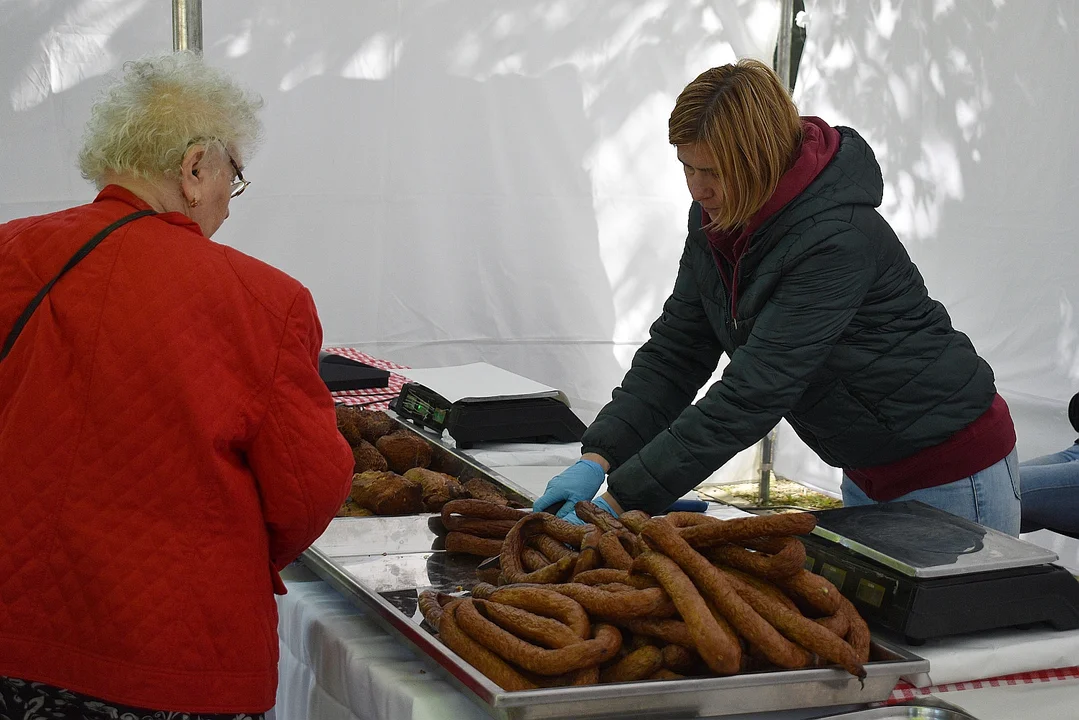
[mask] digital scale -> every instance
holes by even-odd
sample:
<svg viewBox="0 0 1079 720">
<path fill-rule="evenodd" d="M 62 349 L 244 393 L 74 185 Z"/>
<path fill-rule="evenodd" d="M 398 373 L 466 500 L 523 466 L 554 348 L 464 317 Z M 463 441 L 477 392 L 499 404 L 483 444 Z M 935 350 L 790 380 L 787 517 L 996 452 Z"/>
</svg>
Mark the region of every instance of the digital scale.
<svg viewBox="0 0 1079 720">
<path fill-rule="evenodd" d="M 390 373 L 386 370 L 380 369 L 359 361 L 326 351 L 319 351 L 319 375 L 331 392 L 377 388 L 383 388 L 388 386 Z"/>
<path fill-rule="evenodd" d="M 468 449 L 478 442 L 500 441 L 505 442 L 579 442 L 586 428 L 583 423 L 564 402 L 552 397 L 488 400 L 464 400 L 452 403 L 436 392 L 418 383 L 408 382 L 403 385 L 397 398 L 390 402 L 389 407 L 401 417 L 440 435 L 444 431 L 454 438 L 457 448 Z"/>
<path fill-rule="evenodd" d="M 918 502 L 903 502 L 816 511 L 817 526 L 810 535 L 802 536 L 807 552 L 807 568 L 833 582 L 871 625 L 901 634 L 909 644 L 919 644 L 930 638 L 1014 626 L 1024 627 L 1044 622 L 1059 630 L 1079 629 L 1079 581 L 1067 570 L 1052 563 L 1059 558 L 1051 551 Z"/>
</svg>

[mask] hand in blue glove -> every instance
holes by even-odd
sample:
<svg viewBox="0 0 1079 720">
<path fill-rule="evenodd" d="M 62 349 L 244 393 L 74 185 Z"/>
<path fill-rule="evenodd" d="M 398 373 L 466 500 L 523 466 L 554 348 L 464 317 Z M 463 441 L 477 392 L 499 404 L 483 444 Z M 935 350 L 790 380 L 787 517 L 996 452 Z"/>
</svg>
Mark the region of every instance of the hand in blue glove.
<svg viewBox="0 0 1079 720">
<path fill-rule="evenodd" d="M 591 500 L 591 502 L 604 511 L 616 517 L 617 517 L 617 514 L 605 500 L 600 495 Z M 574 510 L 562 518 L 575 525 L 582 525 L 586 524 L 583 520 L 579 519 Z"/>
<path fill-rule="evenodd" d="M 534 504 L 534 511 L 545 511 L 561 502 L 565 503 L 557 512 L 558 517 L 565 517 L 572 512 L 576 503 L 581 500 L 591 500 L 595 497 L 605 478 L 605 473 L 601 465 L 594 461 L 582 458 L 549 481 L 544 493 Z"/>
</svg>

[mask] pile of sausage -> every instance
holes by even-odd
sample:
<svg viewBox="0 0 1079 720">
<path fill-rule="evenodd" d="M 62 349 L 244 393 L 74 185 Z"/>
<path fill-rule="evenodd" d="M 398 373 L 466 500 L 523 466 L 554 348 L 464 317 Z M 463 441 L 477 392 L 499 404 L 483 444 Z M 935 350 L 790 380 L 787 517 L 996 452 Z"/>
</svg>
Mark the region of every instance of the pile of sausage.
<svg viewBox="0 0 1079 720">
<path fill-rule="evenodd" d="M 674 513 L 654 518 L 635 510 L 616 518 L 591 503 L 577 503 L 576 512 L 588 524 L 575 526 L 546 513 L 527 513 L 517 519 L 491 516 L 486 520 L 509 526 L 499 551 L 499 566 L 465 598 L 427 591 L 420 594 L 420 611 L 448 647 L 506 691 L 555 686 L 731 674 L 747 671 L 835 665 L 862 679 L 870 648 L 870 631 L 854 607 L 829 581 L 804 569 L 805 548 L 796 536 L 810 532 L 816 524 L 812 513 L 794 513 L 721 520 L 696 513 Z M 479 506 L 466 509 L 471 513 L 487 512 Z"/>
<path fill-rule="evenodd" d="M 529 513 L 525 510 L 515 509 L 506 505 L 479 499 L 457 499 L 445 503 L 440 510 L 442 524 L 447 532 L 444 540 L 446 552 L 471 554 L 485 558 L 500 555 L 504 540 L 518 521 Z"/>
</svg>

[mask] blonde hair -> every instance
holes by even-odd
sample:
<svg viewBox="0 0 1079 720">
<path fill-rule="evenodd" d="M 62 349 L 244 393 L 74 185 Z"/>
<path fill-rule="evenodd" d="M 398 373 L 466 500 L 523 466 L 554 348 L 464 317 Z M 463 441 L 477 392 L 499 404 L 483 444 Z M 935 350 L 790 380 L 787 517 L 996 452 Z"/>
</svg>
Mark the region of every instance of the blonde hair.
<svg viewBox="0 0 1079 720">
<path fill-rule="evenodd" d="M 263 104 L 261 97 L 244 89 L 222 72 L 205 64 L 199 55 L 188 51 L 125 62 L 121 75 L 105 89 L 92 106 L 78 159 L 82 176 L 102 188 L 106 171 L 127 172 L 148 179 L 179 173 L 184 152 L 195 142 L 217 142 L 245 159 L 254 151 L 261 138 L 262 126 L 257 114 Z"/>
<path fill-rule="evenodd" d="M 802 124 L 797 108 L 775 73 L 762 62 L 752 59 L 743 59 L 735 63 L 707 70 L 687 85 L 678 97 L 669 120 L 669 142 L 674 145 L 702 144 L 710 153 L 723 191 L 722 210 L 712 220 L 712 229 L 732 230 L 744 226 L 773 194 L 782 176 L 791 165 L 802 142 Z"/>
</svg>

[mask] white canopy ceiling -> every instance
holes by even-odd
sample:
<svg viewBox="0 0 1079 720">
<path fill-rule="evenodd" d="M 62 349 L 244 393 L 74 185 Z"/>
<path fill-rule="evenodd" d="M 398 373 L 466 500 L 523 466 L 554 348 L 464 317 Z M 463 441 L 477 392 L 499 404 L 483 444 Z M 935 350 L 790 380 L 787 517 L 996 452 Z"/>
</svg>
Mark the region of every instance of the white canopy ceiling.
<svg viewBox="0 0 1079 720">
<path fill-rule="evenodd" d="M 216 238 L 293 273 L 314 291 L 329 345 L 349 345 L 415 367 L 483 360 L 564 389 L 583 407 L 596 409 L 609 397 L 669 291 L 684 238 L 688 197 L 665 126 L 676 93 L 703 69 L 749 54 L 771 61 L 779 4 L 770 0 L 304 0 L 267 0 L 257 3 L 203 3 L 205 55 L 264 95 L 267 142 L 244 172 L 254 182 Z M 1079 4 L 1072 2 L 864 2 L 807 2 L 807 39 L 795 96 L 803 112 L 857 128 L 873 144 L 886 177 L 885 215 L 904 238 L 929 287 L 992 365 L 1019 424 L 1021 458 L 1058 449 L 1073 439 L 1062 410 L 1079 385 L 1079 335 L 1076 233 L 1079 94 L 1071 70 L 1079 60 Z M 94 195 L 73 166 L 81 129 L 103 74 L 130 57 L 172 49 L 171 15 L 167 4 L 145 0 L 0 0 L 0 221 L 86 202 Z M 777 470 L 834 491 L 838 479 L 781 432 Z"/>
</svg>

